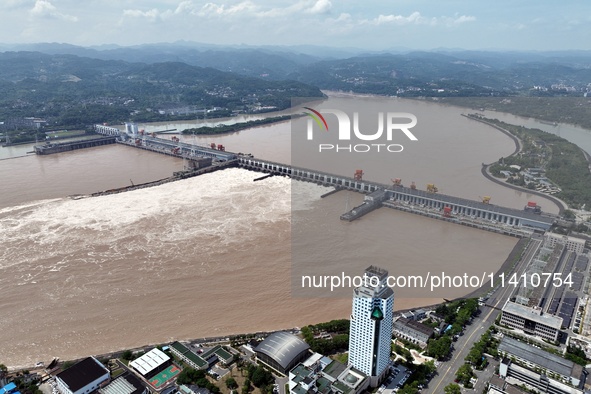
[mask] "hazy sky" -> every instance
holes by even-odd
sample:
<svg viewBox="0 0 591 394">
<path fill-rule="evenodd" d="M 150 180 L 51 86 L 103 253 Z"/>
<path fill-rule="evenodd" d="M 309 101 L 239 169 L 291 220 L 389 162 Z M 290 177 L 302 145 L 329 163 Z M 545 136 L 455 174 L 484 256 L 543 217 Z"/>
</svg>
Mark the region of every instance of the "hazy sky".
<svg viewBox="0 0 591 394">
<path fill-rule="evenodd" d="M 14 0 L 0 0 L 0 43 L 62 42 L 80 45 L 118 44 L 125 45 L 183 40 L 217 44 L 284 45 L 309 44 L 376 49 L 406 47 L 414 49 L 453 48 L 478 49 L 524 49 L 543 50 L 566 49 L 591 49 L 591 1 L 522 0 L 319 0 Z"/>
</svg>

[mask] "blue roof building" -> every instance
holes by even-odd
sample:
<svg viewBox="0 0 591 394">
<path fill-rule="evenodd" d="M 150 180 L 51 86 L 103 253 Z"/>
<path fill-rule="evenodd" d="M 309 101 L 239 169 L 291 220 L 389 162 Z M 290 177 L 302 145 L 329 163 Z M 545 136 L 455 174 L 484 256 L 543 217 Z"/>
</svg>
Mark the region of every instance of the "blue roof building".
<svg viewBox="0 0 591 394">
<path fill-rule="evenodd" d="M 4 386 L 5 387 L 0 388 L 0 394 L 21 394 L 16 391 L 16 387 L 15 383 L 11 382 Z"/>
</svg>

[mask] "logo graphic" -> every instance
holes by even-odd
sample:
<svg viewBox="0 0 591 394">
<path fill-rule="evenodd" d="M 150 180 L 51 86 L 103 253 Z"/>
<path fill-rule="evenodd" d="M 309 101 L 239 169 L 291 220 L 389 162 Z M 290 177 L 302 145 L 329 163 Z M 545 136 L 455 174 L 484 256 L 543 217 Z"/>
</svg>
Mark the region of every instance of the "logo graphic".
<svg viewBox="0 0 591 394">
<path fill-rule="evenodd" d="M 313 109 L 308 107 L 303 107 L 306 109 L 313 112 L 313 114 L 309 113 L 304 113 L 314 119 L 317 124 L 321 129 L 324 125 L 325 130 L 328 131 L 328 125 L 325 119 L 321 113 Z"/>
<path fill-rule="evenodd" d="M 309 107 L 303 107 L 313 113 L 304 112 L 309 118 L 307 124 L 307 140 L 314 140 L 314 121 L 322 131 L 322 129 L 329 130 L 328 124 L 322 113 L 326 114 L 334 115 L 337 119 L 338 123 L 338 141 L 351 141 L 353 136 L 353 138 L 361 141 L 373 141 L 384 140 L 383 136 L 385 130 L 385 141 L 392 142 L 396 131 L 401 131 L 410 141 L 417 141 L 418 139 L 409 129 L 417 125 L 417 120 L 416 116 L 410 113 L 394 112 L 377 112 L 378 124 L 377 131 L 369 133 L 365 129 L 363 133 L 360 126 L 360 119 L 359 112 L 354 112 L 352 121 L 348 114 L 341 110 L 331 109 L 322 109 L 320 112 Z M 388 144 L 382 143 L 342 145 L 325 143 L 319 145 L 319 152 L 332 150 L 337 152 L 342 151 L 355 152 L 386 151 L 394 153 L 403 151 L 403 146 L 399 144 Z M 399 121 L 406 118 L 406 123 Z"/>
</svg>

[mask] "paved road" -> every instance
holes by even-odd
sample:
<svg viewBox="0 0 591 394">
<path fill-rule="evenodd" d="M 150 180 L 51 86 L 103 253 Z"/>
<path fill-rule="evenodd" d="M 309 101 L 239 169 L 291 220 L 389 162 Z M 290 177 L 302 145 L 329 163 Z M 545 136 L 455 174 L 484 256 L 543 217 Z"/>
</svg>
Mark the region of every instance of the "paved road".
<svg viewBox="0 0 591 394">
<path fill-rule="evenodd" d="M 494 373 L 496 368 L 499 366 L 499 361 L 493 359 L 489 359 L 489 363 L 486 368 L 482 371 L 475 371 L 478 380 L 475 385 L 473 391 L 476 393 L 483 393 L 487 383 L 490 380 Z"/>
<path fill-rule="evenodd" d="M 275 382 L 278 386 L 278 390 L 279 394 L 288 394 L 290 393 L 286 393 L 285 386 L 285 384 L 289 381 L 288 377 L 276 377 Z"/>
<path fill-rule="evenodd" d="M 431 381 L 423 393 L 442 394 L 443 388 L 454 381 L 456 372 L 460 366 L 464 364 L 464 360 L 475 342 L 479 340 L 481 336 L 494 322 L 500 310 L 503 306 L 505 302 L 512 294 L 515 289 L 511 286 L 507 285 L 506 287 L 498 287 L 489 298 L 486 305 L 480 307 L 482 313 L 473 320 L 472 324 L 467 326 L 464 335 L 459 337 L 458 341 L 454 345 L 455 349 L 450 360 L 442 363 L 438 369 L 438 373 Z M 529 264 L 542 242 L 540 239 L 532 239 L 521 261 L 517 267 L 517 272 L 520 276 Z"/>
</svg>

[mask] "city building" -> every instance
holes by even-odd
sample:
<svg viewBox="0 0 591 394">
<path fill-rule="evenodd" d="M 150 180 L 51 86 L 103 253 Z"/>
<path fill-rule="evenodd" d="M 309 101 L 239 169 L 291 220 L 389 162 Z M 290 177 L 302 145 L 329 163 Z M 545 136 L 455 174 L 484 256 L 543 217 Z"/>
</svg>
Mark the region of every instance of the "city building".
<svg viewBox="0 0 591 394">
<path fill-rule="evenodd" d="M 11 382 L 0 388 L 0 394 L 21 394 L 19 393 L 21 392 L 17 391 L 17 387 L 15 383 Z"/>
<path fill-rule="evenodd" d="M 505 357 L 500 367 L 500 373 L 501 377 L 511 376 L 521 380 L 529 384 L 532 379 L 542 382 L 552 380 L 570 386 L 581 388 L 584 386 L 588 372 L 580 365 L 556 355 L 509 337 L 504 337 L 499 345 L 498 350 L 499 354 Z M 553 384 L 558 387 L 559 385 Z"/>
<path fill-rule="evenodd" d="M 430 327 L 417 321 L 408 319 L 403 317 L 399 317 L 394 320 L 393 327 L 393 335 L 399 338 L 424 346 L 427 342 L 434 334 L 434 330 Z"/>
<path fill-rule="evenodd" d="M 528 392 L 520 389 L 520 388 L 513 386 L 509 384 L 505 384 L 503 389 L 497 388 L 499 387 L 489 386 L 488 390 L 485 394 L 531 394 Z"/>
<path fill-rule="evenodd" d="M 55 380 L 58 391 L 63 394 L 87 394 L 92 392 L 109 382 L 110 377 L 110 373 L 108 369 L 94 357 L 87 357 L 63 371 L 59 373 L 55 376 Z"/>
<path fill-rule="evenodd" d="M 413 310 L 402 313 L 401 314 L 400 316 L 407 319 L 413 320 L 417 320 L 417 321 L 425 319 L 427 317 L 426 312 L 424 309 L 416 309 L 418 310 Z"/>
<path fill-rule="evenodd" d="M 586 394 L 582 389 L 574 387 L 550 377 L 542 372 L 534 371 L 521 366 L 506 357 L 501 362 L 499 368 L 499 375 L 514 385 L 520 385 L 525 384 L 527 388 L 528 386 L 538 390 L 543 393 L 554 394 Z M 505 391 L 499 391 L 502 393 L 509 393 L 506 387 Z"/>
<path fill-rule="evenodd" d="M 131 373 L 127 372 L 124 376 L 121 376 L 114 380 L 103 388 L 99 389 L 99 394 L 150 394 L 149 389 L 145 386 L 135 377 Z"/>
<path fill-rule="evenodd" d="M 130 362 L 129 366 L 139 373 L 142 377 L 147 378 L 151 377 L 167 368 L 171 363 L 170 357 L 156 347 L 142 356 Z"/>
<path fill-rule="evenodd" d="M 387 286 L 388 271 L 371 265 L 364 271 L 364 282 L 361 286 L 354 289 L 350 327 L 349 350 L 349 365 L 370 377 L 370 386 L 376 387 L 387 371 L 390 361 L 392 330 L 392 322 L 394 298 L 394 294 L 391 288 Z"/>
<path fill-rule="evenodd" d="M 545 233 L 545 239 L 546 245 L 552 248 L 554 248 L 557 244 L 561 244 L 565 245 L 567 250 L 579 254 L 583 254 L 585 247 L 585 240 L 583 239 L 573 237 L 559 234 L 551 233 Z"/>
<path fill-rule="evenodd" d="M 175 355 L 185 363 L 194 369 L 199 370 L 207 369 L 209 365 L 205 359 L 191 351 L 189 348 L 177 341 L 171 344 L 169 350 Z"/>
<path fill-rule="evenodd" d="M 208 389 L 199 387 L 200 386 L 192 385 L 187 385 L 189 386 L 183 385 L 179 385 L 179 390 L 175 393 L 178 394 L 209 394 L 211 393 Z"/>
<path fill-rule="evenodd" d="M 559 332 L 562 325 L 563 318 L 543 313 L 541 309 L 528 307 L 511 301 L 507 301 L 502 310 L 501 325 L 505 325 L 514 329 L 522 330 L 525 334 L 537 336 L 550 341 L 557 341 Z"/>
<path fill-rule="evenodd" d="M 227 366 L 233 362 L 234 358 L 233 354 L 224 349 L 221 345 L 217 345 L 210 349 L 209 349 L 202 354 L 201 353 L 201 357 L 207 361 L 210 366 L 220 361 L 222 364 Z"/>
<path fill-rule="evenodd" d="M 316 353 L 289 371 L 289 394 L 306 394 L 310 393 L 327 394 L 358 394 L 366 390 L 369 386 L 369 380 L 366 375 L 352 367 L 348 366 Z"/>
<path fill-rule="evenodd" d="M 255 349 L 257 360 L 267 365 L 273 369 L 283 374 L 287 374 L 293 367 L 310 356 L 310 347 L 306 343 L 296 336 L 287 332 L 275 332 L 263 340 Z"/>
</svg>

